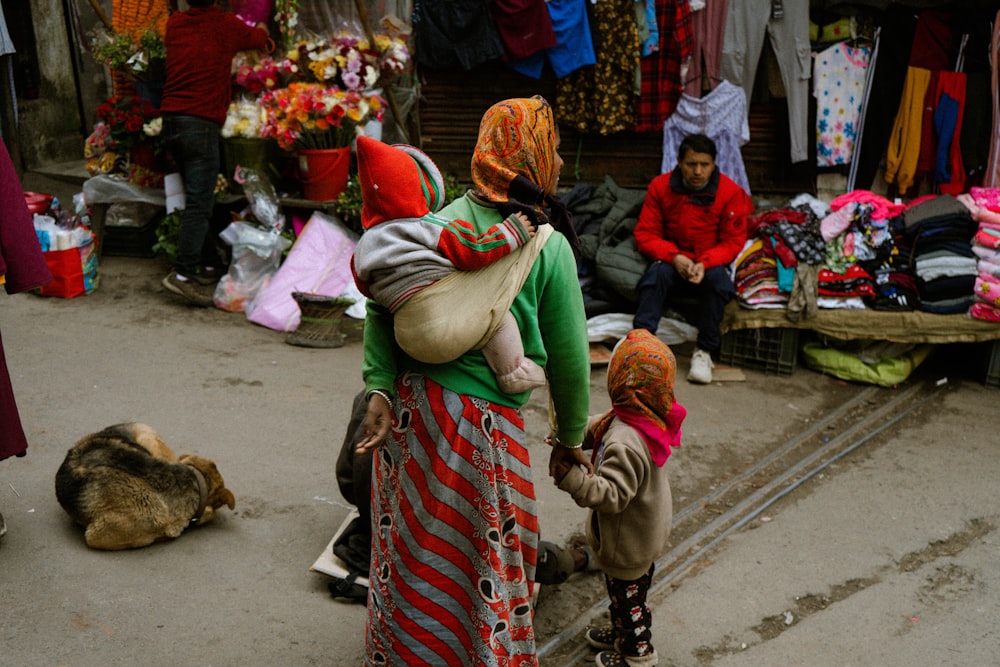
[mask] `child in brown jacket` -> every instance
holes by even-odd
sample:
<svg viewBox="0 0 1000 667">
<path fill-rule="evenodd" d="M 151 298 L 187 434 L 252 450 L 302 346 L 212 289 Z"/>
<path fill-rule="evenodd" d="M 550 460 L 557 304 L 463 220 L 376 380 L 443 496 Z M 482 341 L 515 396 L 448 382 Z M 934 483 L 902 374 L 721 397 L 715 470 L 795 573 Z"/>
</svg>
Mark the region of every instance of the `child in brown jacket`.
<svg viewBox="0 0 1000 667">
<path fill-rule="evenodd" d="M 651 642 L 651 613 L 645 602 L 653 575 L 655 559 L 664 552 L 671 529 L 672 503 L 666 464 L 672 448 L 680 445 L 681 423 L 687 411 L 674 400 L 675 358 L 670 348 L 647 330 L 635 329 L 616 345 L 608 369 L 608 388 L 613 408 L 606 414 L 591 417 L 583 447 L 592 447 L 595 473 L 589 477 L 582 466 L 558 465 L 552 471 L 560 489 L 569 492 L 579 506 L 589 508 L 586 532 L 588 542 L 604 575 L 610 601 L 611 626 L 587 629 L 586 641 L 600 651 L 594 658 L 598 666 L 655 666 L 658 656 Z"/>
</svg>

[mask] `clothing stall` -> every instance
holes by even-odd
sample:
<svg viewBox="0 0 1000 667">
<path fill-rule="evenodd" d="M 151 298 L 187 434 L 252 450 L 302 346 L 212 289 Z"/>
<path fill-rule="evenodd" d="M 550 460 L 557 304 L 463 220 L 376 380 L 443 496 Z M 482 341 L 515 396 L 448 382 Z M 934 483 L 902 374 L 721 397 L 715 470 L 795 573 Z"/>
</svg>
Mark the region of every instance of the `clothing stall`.
<svg viewBox="0 0 1000 667">
<path fill-rule="evenodd" d="M 674 168 L 679 140 L 692 133 L 706 134 L 718 144 L 717 166 L 756 198 L 766 232 L 749 240 L 744 275 L 773 278 L 773 287 L 753 283 L 729 308 L 724 326 L 730 333 L 730 350 L 751 331 L 777 342 L 764 353 L 787 359 L 792 332 L 810 330 L 836 340 L 869 339 L 915 344 L 984 343 L 1000 339 L 1000 304 L 995 299 L 993 199 L 997 186 L 996 35 L 1000 2 L 949 3 L 817 0 L 812 2 L 667 0 L 645 3 L 645 12 L 628 13 L 629 2 L 595 4 L 552 1 L 548 2 L 557 45 L 539 44 L 531 57 L 506 52 L 505 66 L 544 85 L 554 71 L 555 104 L 563 132 L 563 153 L 576 154 L 576 181 L 591 180 L 602 194 L 621 186 L 638 192 L 654 175 Z M 794 192 L 767 179 L 780 170 L 812 176 L 811 186 Z M 468 87 L 469 76 L 441 80 L 472 99 L 481 85 L 495 93 L 499 77 Z M 586 153 L 599 145 L 605 171 L 595 177 Z M 645 180 L 620 165 L 630 159 L 647 169 Z M 424 137 L 444 144 L 443 128 L 430 124 Z M 773 117 L 766 133 L 753 125 L 764 109 Z M 836 233 L 820 234 L 820 221 L 843 223 Z M 807 217 L 818 245 L 802 241 Z M 812 289 L 809 307 L 787 305 Z M 650 168 L 648 143 L 659 142 L 656 164 Z M 750 362 L 761 346 L 752 353 L 731 355 L 730 362 Z M 588 20 L 593 42 L 578 48 Z M 1000 346 L 993 345 L 989 366 L 1000 365 Z M 437 101 L 433 78 L 422 92 Z M 616 235 L 627 230 L 627 218 L 615 221 Z M 985 236 L 976 254 L 972 252 L 975 235 Z M 767 144 L 769 163 L 759 162 L 763 144 Z M 933 209 L 954 207 L 944 218 Z M 616 148 L 600 143 L 606 137 L 618 142 Z M 755 254 L 770 265 L 752 264 Z M 766 366 L 787 371 L 789 363 Z"/>
</svg>

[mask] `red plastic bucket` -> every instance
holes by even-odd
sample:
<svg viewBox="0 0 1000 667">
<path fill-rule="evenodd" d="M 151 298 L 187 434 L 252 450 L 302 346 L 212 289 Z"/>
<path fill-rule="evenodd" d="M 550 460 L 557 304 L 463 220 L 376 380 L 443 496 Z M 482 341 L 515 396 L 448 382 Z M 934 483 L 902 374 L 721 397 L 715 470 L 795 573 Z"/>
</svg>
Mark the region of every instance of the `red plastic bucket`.
<svg viewBox="0 0 1000 667">
<path fill-rule="evenodd" d="M 350 147 L 327 149 L 299 149 L 299 172 L 305 198 L 315 201 L 328 201 L 336 199 L 346 188 L 349 173 L 351 153 Z"/>
</svg>

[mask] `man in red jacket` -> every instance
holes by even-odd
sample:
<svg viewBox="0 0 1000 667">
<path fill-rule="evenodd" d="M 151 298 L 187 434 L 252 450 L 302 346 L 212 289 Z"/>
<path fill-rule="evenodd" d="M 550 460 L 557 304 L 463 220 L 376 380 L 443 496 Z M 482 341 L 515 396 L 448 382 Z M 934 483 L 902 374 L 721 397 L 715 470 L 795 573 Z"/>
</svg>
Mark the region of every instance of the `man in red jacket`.
<svg viewBox="0 0 1000 667">
<path fill-rule="evenodd" d="M 752 202 L 745 191 L 715 166 L 716 147 L 713 141 L 704 135 L 689 135 L 679 145 L 677 169 L 654 178 L 649 187 L 634 233 L 639 251 L 652 261 L 638 284 L 638 303 L 632 326 L 655 333 L 667 299 L 673 293 L 684 293 L 697 297 L 698 303 L 696 349 L 692 357 L 687 381 L 704 384 L 712 381 L 713 357 L 721 346 L 721 324 L 725 304 L 736 294 L 729 266 L 744 246 L 747 236 L 747 217 L 753 210 Z"/>
<path fill-rule="evenodd" d="M 210 226 L 220 162 L 220 132 L 226 116 L 231 96 L 231 61 L 237 52 L 252 49 L 263 50 L 270 42 L 265 24 L 249 27 L 232 13 L 223 11 L 214 0 L 188 0 L 189 10 L 171 14 L 166 27 L 166 73 L 161 110 L 164 121 L 163 131 L 170 152 L 180 171 L 185 190 L 185 202 L 174 269 L 162 282 L 165 288 L 200 306 L 213 306 L 211 281 L 199 275 L 199 265 Z"/>
</svg>

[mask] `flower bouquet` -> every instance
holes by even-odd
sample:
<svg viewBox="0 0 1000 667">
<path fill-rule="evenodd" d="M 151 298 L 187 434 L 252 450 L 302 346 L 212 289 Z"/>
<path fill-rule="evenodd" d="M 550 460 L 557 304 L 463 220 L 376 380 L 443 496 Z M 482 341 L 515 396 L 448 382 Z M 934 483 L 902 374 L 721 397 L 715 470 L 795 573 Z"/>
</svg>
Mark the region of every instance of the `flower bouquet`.
<svg viewBox="0 0 1000 667">
<path fill-rule="evenodd" d="M 277 24 L 283 48 L 290 49 L 294 42 L 298 24 L 298 0 L 275 0 L 273 21 Z"/>
<path fill-rule="evenodd" d="M 379 95 L 365 95 L 356 91 L 347 91 L 314 83 L 295 82 L 286 87 L 266 92 L 260 97 L 260 104 L 265 115 L 261 136 L 274 138 L 280 147 L 286 149 L 321 149 L 350 147 L 365 123 L 371 120 L 382 120 L 384 112 L 384 101 Z"/>
<path fill-rule="evenodd" d="M 226 176 L 230 179 L 229 192 L 242 193 L 241 177 L 237 173 L 238 168 L 252 169 L 276 182 L 281 174 L 277 164 L 280 159 L 274 140 L 262 136 L 266 115 L 257 98 L 243 97 L 231 101 L 221 133 L 223 140 L 223 160 Z"/>
<path fill-rule="evenodd" d="M 92 33 L 90 43 L 92 53 L 96 61 L 137 81 L 162 81 L 165 76 L 166 48 L 161 35 L 153 29 L 147 29 L 135 35 L 124 33 L 115 33 L 102 28 Z"/>
<path fill-rule="evenodd" d="M 410 57 L 404 41 L 398 37 L 383 34 L 375 35 L 374 44 L 359 35 L 343 32 L 331 38 L 315 37 L 299 41 L 286 55 L 286 68 L 290 75 L 300 81 L 310 81 L 351 91 L 369 90 L 378 87 L 384 78 L 389 78 L 405 70 Z"/>
<path fill-rule="evenodd" d="M 96 112 L 98 120 L 107 126 L 110 140 L 108 147 L 116 152 L 123 153 L 141 143 L 159 143 L 152 138 L 160 136 L 155 126 L 150 123 L 160 117 L 159 111 L 150 102 L 138 97 L 121 97 L 113 96 L 100 105 Z M 144 131 L 148 123 L 149 127 Z"/>
<path fill-rule="evenodd" d="M 147 101 L 137 97 L 111 97 L 97 108 L 98 121 L 85 142 L 84 154 L 87 159 L 87 171 L 91 174 L 122 173 L 132 181 L 142 185 L 157 186 L 162 182 L 162 174 L 156 168 L 156 155 L 161 151 L 162 145 L 161 135 L 162 121 L 158 110 Z"/>
<path fill-rule="evenodd" d="M 234 82 L 236 86 L 256 95 L 266 90 L 270 90 L 280 86 L 285 72 L 284 67 L 284 61 L 279 61 L 267 56 L 259 57 L 249 54 L 252 52 L 243 52 L 236 57 L 233 62 L 234 72 Z"/>
<path fill-rule="evenodd" d="M 262 139 L 262 130 L 266 117 L 264 109 L 260 106 L 257 98 L 239 97 L 230 103 L 221 132 L 222 138 L 230 138 L 237 137 L 249 139 Z"/>
</svg>

